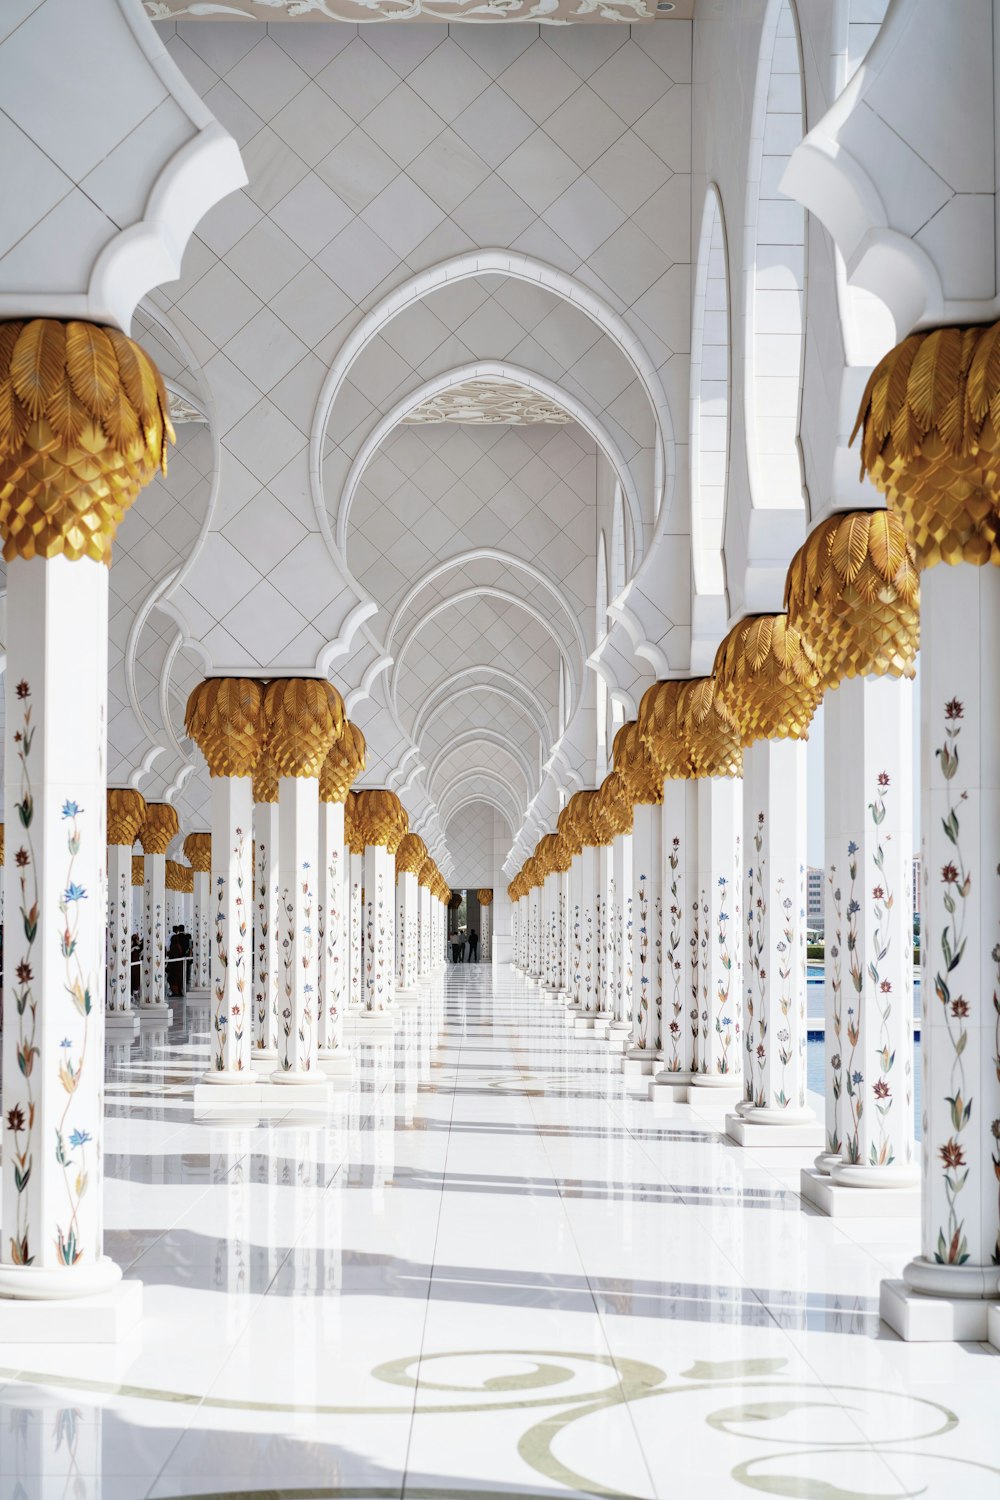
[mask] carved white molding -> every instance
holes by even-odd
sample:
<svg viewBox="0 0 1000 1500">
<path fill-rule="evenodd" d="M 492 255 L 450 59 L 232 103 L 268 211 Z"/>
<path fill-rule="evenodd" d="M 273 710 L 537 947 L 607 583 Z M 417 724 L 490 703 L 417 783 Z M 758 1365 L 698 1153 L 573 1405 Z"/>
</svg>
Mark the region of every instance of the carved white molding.
<svg viewBox="0 0 1000 1500">
<path fill-rule="evenodd" d="M 171 20 L 184 17 L 224 20 L 269 22 L 302 20 L 347 22 L 358 24 L 412 20 L 446 22 L 494 23 L 505 20 L 567 26 L 572 22 L 631 22 L 656 20 L 655 7 L 644 0 L 211 0 L 144 0 L 145 13 L 153 20 Z"/>
<path fill-rule="evenodd" d="M 566 424 L 573 419 L 563 406 L 555 400 L 514 381 L 485 378 L 469 380 L 447 388 L 427 398 L 402 418 L 402 422 L 409 425 L 446 422 L 471 425 L 489 425 Z"/>
<path fill-rule="evenodd" d="M 90 76 L 94 58 L 81 54 L 81 34 L 63 21 L 64 7 L 45 0 L 0 43 L 0 91 L 6 112 L 30 143 L 39 120 L 66 118 L 66 131 L 73 133 L 74 112 L 82 110 L 79 134 L 88 151 L 67 154 L 60 168 L 72 190 L 27 228 L 2 263 L 6 288 L 0 295 L 0 318 L 43 316 L 84 319 L 129 329 L 134 308 L 147 291 L 180 277 L 183 252 L 194 229 L 210 208 L 248 181 L 237 146 L 181 73 L 135 0 L 88 0 L 87 36 L 99 37 L 105 72 L 97 80 Z M 114 157 L 118 170 L 117 198 L 142 202 L 141 218 L 127 224 L 116 221 L 90 198 L 86 221 L 92 233 L 67 234 L 66 225 L 82 222 L 93 153 L 105 160 Z M 118 154 L 139 122 L 129 117 L 130 101 L 145 95 L 155 116 L 158 103 L 172 106 L 144 137 L 144 151 Z M 23 87 L 25 58 L 44 51 L 45 65 L 32 70 L 32 88 Z M 95 252 L 93 232 L 103 216 L 107 230 Z M 186 122 L 187 136 L 178 145 L 178 115 Z M 73 177 L 77 170 L 84 184 L 82 193 Z"/>
</svg>

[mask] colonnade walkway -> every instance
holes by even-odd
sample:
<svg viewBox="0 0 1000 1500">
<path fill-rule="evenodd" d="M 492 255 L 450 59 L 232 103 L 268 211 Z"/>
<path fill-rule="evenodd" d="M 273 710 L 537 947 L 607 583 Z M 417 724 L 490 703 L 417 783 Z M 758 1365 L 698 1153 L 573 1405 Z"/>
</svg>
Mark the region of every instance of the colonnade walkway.
<svg viewBox="0 0 1000 1500">
<path fill-rule="evenodd" d="M 123 1346 L 7 1345 L 0 1353 L 0 1497 L 120 1500 L 144 1497 L 385 1497 L 605 1495 L 643 1497 L 815 1496 L 1000 1496 L 1000 1363 L 979 1345 L 902 1343 L 878 1319 L 879 1284 L 915 1252 L 917 1221 L 832 1220 L 803 1204 L 796 1191 L 805 1150 L 728 1145 L 712 1108 L 655 1105 L 629 1088 L 603 1044 L 569 1034 L 562 1015 L 508 968 L 451 966 L 400 1019 L 394 1036 L 356 1041 L 357 1076 L 325 1112 L 194 1120 L 192 1089 L 208 1058 L 207 1009 L 191 1001 L 169 1033 L 147 1026 L 134 1046 L 109 1049 L 105 1191 L 107 1252 L 145 1285 L 143 1324 Z"/>
</svg>

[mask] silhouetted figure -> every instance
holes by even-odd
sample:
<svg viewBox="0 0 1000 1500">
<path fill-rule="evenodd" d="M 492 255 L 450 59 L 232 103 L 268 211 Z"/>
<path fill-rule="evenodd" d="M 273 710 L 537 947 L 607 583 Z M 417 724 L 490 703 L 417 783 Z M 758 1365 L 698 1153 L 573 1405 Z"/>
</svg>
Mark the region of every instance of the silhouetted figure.
<svg viewBox="0 0 1000 1500">
<path fill-rule="evenodd" d="M 143 951 L 143 941 L 139 933 L 133 933 L 131 939 L 130 968 L 130 988 L 132 996 L 138 996 L 141 985 L 141 963 Z"/>
<path fill-rule="evenodd" d="M 166 954 L 167 966 L 167 978 L 168 992 L 173 997 L 181 996 L 183 989 L 183 959 L 181 930 L 180 926 L 175 926 L 172 930 Z"/>
<path fill-rule="evenodd" d="M 468 934 L 469 952 L 469 962 L 478 962 L 479 958 L 479 936 L 476 929 L 470 929 Z"/>
</svg>

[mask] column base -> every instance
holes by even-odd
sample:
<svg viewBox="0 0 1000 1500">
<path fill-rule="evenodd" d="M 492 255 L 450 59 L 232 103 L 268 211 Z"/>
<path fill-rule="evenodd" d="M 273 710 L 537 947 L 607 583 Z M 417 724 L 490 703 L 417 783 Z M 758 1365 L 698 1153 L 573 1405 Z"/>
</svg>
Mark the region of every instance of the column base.
<svg viewBox="0 0 1000 1500">
<path fill-rule="evenodd" d="M 344 1018 L 345 1033 L 363 1036 L 376 1032 L 393 1032 L 396 1028 L 397 1018 L 393 1011 L 377 1011 L 357 1010 L 348 1012 Z"/>
<path fill-rule="evenodd" d="M 413 1009 L 418 1007 L 420 1003 L 420 996 L 418 992 L 414 990 L 406 991 L 397 991 L 394 998 L 394 1004 L 400 1008 L 409 1009 Z"/>
<path fill-rule="evenodd" d="M 141 1005 L 136 1012 L 139 1016 L 141 1024 L 155 1024 L 160 1026 L 172 1024 L 173 1014 L 171 1006 L 164 1005 Z"/>
<path fill-rule="evenodd" d="M 588 1035 L 592 1033 L 595 1025 L 594 1017 L 593 1013 L 579 1012 L 574 1014 L 573 1019 L 573 1028 L 574 1034 L 581 1035 Z"/>
<path fill-rule="evenodd" d="M 119 1041 L 138 1034 L 140 1029 L 139 1016 L 135 1010 L 111 1012 L 105 1013 L 105 1032 L 112 1036 L 114 1040 Z"/>
<path fill-rule="evenodd" d="M 995 1267 L 963 1267 L 939 1265 L 919 1257 L 904 1268 L 904 1280 L 883 1280 L 880 1291 L 880 1316 L 903 1340 L 916 1342 L 985 1342 L 992 1331 L 1000 1331 L 1000 1278 Z"/>
<path fill-rule="evenodd" d="M 203 1002 L 209 999 L 211 995 L 211 990 L 207 987 L 193 987 L 187 990 L 184 999 Z"/>
<path fill-rule="evenodd" d="M 615 1052 L 623 1052 L 629 1044 L 631 1033 L 631 1028 L 623 1023 L 612 1020 L 608 1023 L 606 1038 L 609 1048 Z"/>
<path fill-rule="evenodd" d="M 253 1086 L 259 1082 L 258 1074 L 252 1069 L 245 1070 L 211 1070 L 203 1074 L 196 1090 L 203 1086 L 229 1089 Z"/>
<path fill-rule="evenodd" d="M 0 1344 L 111 1344 L 123 1341 L 141 1321 L 143 1302 L 142 1282 L 118 1280 L 104 1290 L 78 1297 L 0 1294 Z M 31 1272 L 32 1268 L 5 1267 L 2 1279 L 5 1288 L 14 1281 L 8 1273 Z M 73 1270 L 51 1273 L 64 1279 L 76 1275 Z M 119 1278 L 120 1269 L 108 1260 Z"/>
<path fill-rule="evenodd" d="M 814 1167 L 816 1172 L 825 1177 L 829 1177 L 833 1167 L 841 1162 L 843 1157 L 838 1153 L 824 1150 L 815 1158 Z"/>
<path fill-rule="evenodd" d="M 251 1051 L 251 1058 L 253 1063 L 262 1065 L 261 1072 L 270 1072 L 277 1066 L 278 1058 L 277 1048 L 263 1048 L 253 1047 Z"/>
<path fill-rule="evenodd" d="M 670 1072 L 662 1069 L 654 1075 L 648 1084 L 648 1099 L 658 1104 L 684 1103 L 688 1101 L 691 1076 L 688 1072 Z"/>
<path fill-rule="evenodd" d="M 829 1217 L 873 1217 L 882 1218 L 910 1217 L 920 1219 L 920 1185 L 899 1187 L 873 1186 L 860 1187 L 841 1184 L 815 1167 L 802 1169 L 800 1173 L 800 1196 Z"/>
<path fill-rule="evenodd" d="M 736 1111 L 725 1116 L 725 1132 L 728 1139 L 741 1146 L 752 1148 L 766 1148 L 787 1146 L 815 1148 L 825 1143 L 825 1127 L 807 1110 L 785 1111 L 757 1109 L 751 1106 L 745 1110 L 739 1104 Z"/>
<path fill-rule="evenodd" d="M 597 1039 L 604 1040 L 608 1039 L 611 1021 L 611 1017 L 605 1013 L 595 1012 L 593 1016 L 593 1024 L 592 1028 L 593 1034 Z"/>
<path fill-rule="evenodd" d="M 636 1078 L 651 1075 L 655 1066 L 654 1059 L 648 1049 L 628 1048 L 622 1060 L 622 1073 L 625 1078 Z"/>
<path fill-rule="evenodd" d="M 331 1079 L 318 1071 L 298 1074 L 272 1074 L 262 1080 L 244 1074 L 242 1081 L 222 1089 L 204 1081 L 195 1086 L 193 1093 L 195 1117 L 214 1116 L 228 1117 L 231 1112 L 244 1112 L 248 1109 L 282 1110 L 328 1105 L 331 1099 L 333 1087 Z"/>
<path fill-rule="evenodd" d="M 318 1056 L 318 1065 L 321 1073 L 326 1077 L 349 1078 L 353 1076 L 355 1064 L 353 1054 L 344 1047 L 333 1050 L 320 1049 Z"/>
</svg>

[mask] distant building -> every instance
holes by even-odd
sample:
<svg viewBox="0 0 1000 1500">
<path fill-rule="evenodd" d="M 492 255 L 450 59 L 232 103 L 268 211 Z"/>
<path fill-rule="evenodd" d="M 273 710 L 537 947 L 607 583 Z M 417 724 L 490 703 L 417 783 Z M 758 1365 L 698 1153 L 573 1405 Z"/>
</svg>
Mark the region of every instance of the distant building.
<svg viewBox="0 0 1000 1500">
<path fill-rule="evenodd" d="M 807 932 L 823 934 L 824 930 L 824 872 L 821 868 L 809 867 L 807 871 Z"/>
</svg>

